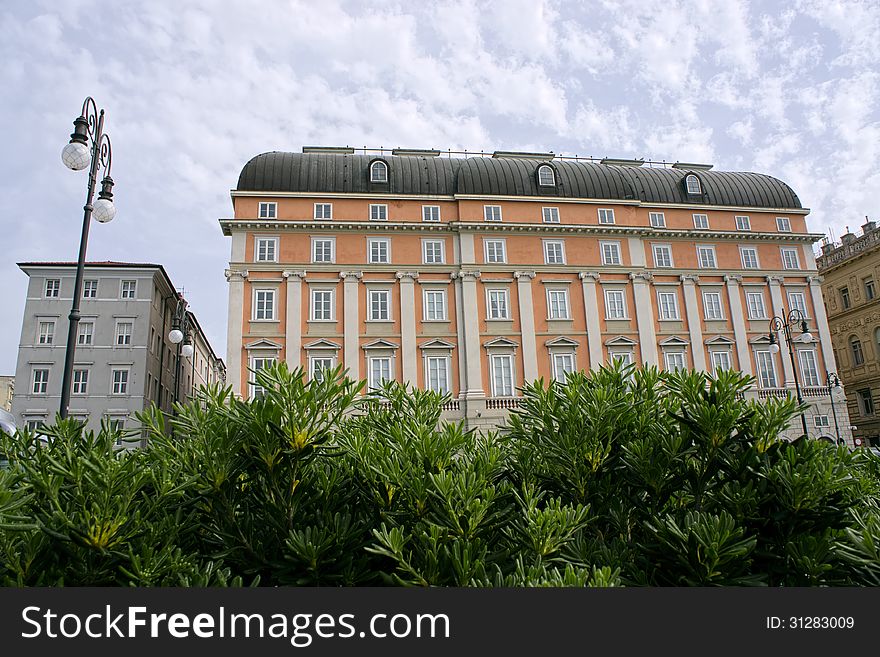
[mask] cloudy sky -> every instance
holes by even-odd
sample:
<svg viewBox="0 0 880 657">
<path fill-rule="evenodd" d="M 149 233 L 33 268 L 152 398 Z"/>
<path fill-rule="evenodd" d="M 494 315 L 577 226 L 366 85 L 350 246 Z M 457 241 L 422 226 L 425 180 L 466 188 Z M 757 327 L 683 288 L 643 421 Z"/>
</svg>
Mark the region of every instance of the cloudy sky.
<svg viewBox="0 0 880 657">
<path fill-rule="evenodd" d="M 808 223 L 814 232 L 857 230 L 866 215 L 877 218 L 880 187 L 880 44 L 880 2 L 702 0 L 693 2 L 673 0 L 535 0 L 386 2 L 165 0 L 4 0 L 0 6 L 0 77 L 3 142 L 11 153 L 0 160 L 0 241 L 4 253 L 0 266 L 0 375 L 14 371 L 26 282 L 15 261 L 76 258 L 87 175 L 66 170 L 58 159 L 86 94 L 107 111 L 106 127 L 113 144 L 117 219 L 92 229 L 88 258 L 160 262 L 185 293 L 219 354 L 225 354 L 227 287 L 223 274 L 230 248 L 216 221 L 232 215 L 229 194 L 244 163 L 256 153 L 321 145 L 428 147 L 476 150 L 538 150 L 569 154 L 708 162 L 719 169 L 759 171 L 788 181 L 812 211 Z"/>
</svg>

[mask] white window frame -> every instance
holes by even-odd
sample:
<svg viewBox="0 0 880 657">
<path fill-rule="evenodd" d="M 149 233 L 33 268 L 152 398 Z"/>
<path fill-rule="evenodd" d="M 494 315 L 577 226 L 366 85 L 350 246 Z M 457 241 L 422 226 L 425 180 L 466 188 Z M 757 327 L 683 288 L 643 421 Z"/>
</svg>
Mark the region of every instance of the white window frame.
<svg viewBox="0 0 880 657">
<path fill-rule="evenodd" d="M 254 243 L 254 262 L 278 262 L 279 237 L 255 236 Z M 265 245 L 266 257 L 261 257 L 261 249 Z M 271 244 L 271 253 L 272 257 L 270 259 L 269 247 Z"/>
<path fill-rule="evenodd" d="M 484 239 L 484 248 L 485 262 L 488 264 L 503 264 L 507 263 L 506 244 L 506 239 Z M 500 249 L 501 259 L 490 259 L 490 244 L 495 245 L 500 245 Z M 498 254 L 497 248 L 493 248 L 496 257 Z"/>
<path fill-rule="evenodd" d="M 693 221 L 694 229 L 705 230 L 709 229 L 709 219 L 708 214 L 704 213 L 692 213 Z"/>
<path fill-rule="evenodd" d="M 484 221 L 491 222 L 499 222 L 503 221 L 502 207 L 499 205 L 483 205 L 484 215 Z"/>
<path fill-rule="evenodd" d="M 652 252 L 655 268 L 674 268 L 673 254 L 671 244 L 652 244 Z M 658 258 L 658 251 L 665 252 L 668 263 L 661 263 L 662 258 Z"/>
<path fill-rule="evenodd" d="M 736 215 L 734 218 L 737 231 L 751 231 L 750 217 L 745 215 Z"/>
<path fill-rule="evenodd" d="M 129 394 L 128 390 L 130 382 L 130 368 L 111 368 L 110 387 L 110 394 L 114 396 L 125 396 Z M 124 376 L 120 376 L 117 381 L 117 374 L 124 374 Z"/>
<path fill-rule="evenodd" d="M 815 349 L 809 348 L 796 349 L 802 380 L 802 385 L 809 387 L 818 387 L 820 383 L 817 354 Z"/>
<path fill-rule="evenodd" d="M 787 297 L 789 310 L 798 309 L 803 314 L 804 318 L 808 318 L 806 299 L 806 296 L 804 292 L 796 291 L 787 291 Z M 799 299 L 799 301 L 793 304 L 793 299 Z"/>
<path fill-rule="evenodd" d="M 790 217 L 776 217 L 777 232 L 792 232 Z"/>
<path fill-rule="evenodd" d="M 77 346 L 89 346 L 93 344 L 94 329 L 95 323 L 92 321 L 81 322 L 78 324 L 77 335 Z M 89 326 L 88 330 L 85 330 L 85 326 Z"/>
<path fill-rule="evenodd" d="M 275 356 L 257 355 L 252 355 L 249 360 L 249 369 L 253 371 L 248 371 L 249 399 L 254 399 L 265 393 L 265 389 L 256 383 L 256 372 L 274 364 L 277 360 Z M 258 362 L 260 365 L 258 368 Z"/>
<path fill-rule="evenodd" d="M 258 218 L 263 219 L 277 219 L 277 202 L 259 202 L 258 211 Z"/>
<path fill-rule="evenodd" d="M 441 222 L 441 209 L 439 205 L 422 205 L 422 221 L 427 222 Z"/>
<path fill-rule="evenodd" d="M 56 324 L 54 320 L 48 320 L 44 321 L 39 321 L 38 328 L 37 343 L 40 345 L 50 345 L 54 344 L 55 324 Z"/>
<path fill-rule="evenodd" d="M 516 377 L 514 367 L 514 358 L 512 354 L 490 354 L 490 372 L 493 397 L 511 397 L 515 395 L 516 387 Z M 504 375 L 504 370 L 500 372 L 502 381 L 499 383 L 496 369 L 499 363 L 508 362 L 509 375 L 509 387 Z"/>
<path fill-rule="evenodd" d="M 562 265 L 566 264 L 565 242 L 562 240 L 552 239 L 554 240 L 543 240 L 544 259 L 546 265 Z M 551 253 L 551 250 L 558 251 L 555 253 Z M 553 257 L 553 261 L 551 261 L 551 254 Z"/>
<path fill-rule="evenodd" d="M 685 179 L 686 190 L 689 195 L 702 195 L 701 182 L 699 177 L 694 174 L 688 174 Z"/>
<path fill-rule="evenodd" d="M 251 321 L 274 321 L 277 319 L 276 304 L 277 297 L 275 289 L 259 288 L 254 288 L 252 300 L 253 304 Z M 266 294 L 270 295 L 263 297 L 263 304 L 264 306 L 261 312 L 260 305 L 260 296 Z"/>
<path fill-rule="evenodd" d="M 310 291 L 310 321 L 317 322 L 331 322 L 335 321 L 335 290 L 328 288 L 312 288 Z M 323 312 L 325 305 L 329 305 L 327 317 L 323 316 L 324 312 L 319 318 L 317 311 L 318 307 L 317 295 L 321 295 L 322 299 L 320 303 Z M 324 299 L 325 294 L 330 296 L 325 303 Z"/>
<path fill-rule="evenodd" d="M 732 366 L 731 354 L 730 350 L 710 350 L 710 361 L 712 365 L 712 372 L 718 371 L 716 369 L 730 370 Z"/>
<path fill-rule="evenodd" d="M 621 245 L 619 241 L 600 241 L 599 244 L 603 265 L 622 265 L 622 260 Z M 610 248 L 610 251 L 606 250 L 606 246 Z M 609 258 L 612 254 L 614 258 Z"/>
<path fill-rule="evenodd" d="M 332 220 L 333 216 L 333 204 L 324 202 L 315 202 L 313 209 L 313 220 Z"/>
<path fill-rule="evenodd" d="M 778 379 L 775 360 L 771 351 L 761 349 L 755 351 L 755 356 L 757 379 L 760 388 L 764 389 L 778 387 Z M 769 370 L 764 366 L 769 365 Z"/>
<path fill-rule="evenodd" d="M 122 280 L 120 283 L 120 299 L 126 299 L 133 300 L 137 298 L 137 280 L 132 280 Z"/>
<path fill-rule="evenodd" d="M 487 320 L 510 320 L 511 316 L 509 289 L 505 288 L 486 288 L 486 305 L 487 309 L 486 314 Z M 493 311 L 493 307 L 492 303 L 494 295 L 499 295 L 498 299 L 503 301 L 503 308 L 496 302 L 496 306 L 499 311 L 504 310 L 496 315 Z"/>
<path fill-rule="evenodd" d="M 311 239 L 311 259 L 312 263 L 320 263 L 331 264 L 335 263 L 336 256 L 335 237 L 313 236 Z M 319 243 L 324 243 L 329 241 L 330 245 L 330 260 L 318 260 L 317 245 Z"/>
<path fill-rule="evenodd" d="M 746 297 L 747 317 L 751 320 L 757 320 L 768 319 L 766 312 L 766 307 L 763 290 L 756 292 L 746 292 Z M 761 314 L 759 315 L 753 313 L 753 308 L 752 299 L 760 299 L 760 306 Z"/>
<path fill-rule="evenodd" d="M 444 289 L 424 289 L 423 294 L 423 321 L 447 321 L 447 291 Z M 434 299 L 434 302 L 429 301 L 430 297 Z M 438 308 L 443 312 L 437 313 Z M 432 305 L 434 309 L 433 314 L 431 310 Z"/>
<path fill-rule="evenodd" d="M 309 377 L 311 381 L 321 380 L 321 377 L 316 376 L 317 370 L 316 365 L 323 362 L 325 365 L 319 369 L 324 370 L 336 368 L 336 357 L 331 355 L 322 354 L 320 355 L 309 355 Z"/>
<path fill-rule="evenodd" d="M 666 371 L 673 371 L 682 370 L 687 368 L 687 359 L 684 351 L 676 350 L 674 351 L 664 351 L 664 367 Z M 674 359 L 678 363 L 671 363 Z"/>
<path fill-rule="evenodd" d="M 88 395 L 89 373 L 89 368 L 75 368 L 73 372 L 71 390 L 71 395 Z"/>
<path fill-rule="evenodd" d="M 830 420 L 828 414 L 814 414 L 814 427 L 818 429 L 826 428 L 830 428 Z"/>
<path fill-rule="evenodd" d="M 576 371 L 575 355 L 574 352 L 551 352 L 552 377 L 554 381 L 565 384 L 568 375 Z M 560 361 L 567 361 L 569 362 L 567 368 L 564 364 L 560 367 Z"/>
<path fill-rule="evenodd" d="M 449 356 L 426 355 L 424 359 L 425 381 L 425 386 L 426 390 L 437 392 L 441 394 L 447 394 L 450 390 L 450 370 L 451 364 Z M 436 362 L 438 365 L 437 370 L 436 387 L 432 381 L 432 362 Z M 443 365 L 442 370 L 439 366 L 441 362 Z M 441 379 L 441 370 L 442 372 L 442 382 Z"/>
<path fill-rule="evenodd" d="M 741 246 L 740 249 L 741 264 L 743 269 L 760 269 L 760 263 L 758 253 L 758 249 L 755 247 L 747 247 Z M 754 257 L 754 265 L 750 264 L 752 260 L 747 261 L 747 253 Z"/>
<path fill-rule="evenodd" d="M 677 292 L 665 290 L 661 289 L 657 291 L 658 311 L 659 321 L 680 321 L 681 317 L 679 312 L 678 297 Z"/>
<path fill-rule="evenodd" d="M 382 237 L 384 238 L 367 238 L 367 264 L 391 264 L 391 239 Z M 374 246 L 379 246 L 384 244 L 385 250 L 385 259 L 374 259 Z M 381 248 L 377 250 L 375 255 L 380 256 L 382 255 Z"/>
<path fill-rule="evenodd" d="M 598 223 L 601 225 L 614 225 L 616 222 L 613 208 L 598 208 L 597 213 Z"/>
<path fill-rule="evenodd" d="M 375 183 L 388 183 L 389 179 L 389 172 L 387 163 L 380 160 L 375 160 L 370 165 L 370 182 Z M 382 171 L 381 175 L 378 174 L 379 171 Z"/>
<path fill-rule="evenodd" d="M 569 300 L 569 294 L 567 289 L 551 288 L 546 290 L 547 310 L 547 316 L 548 320 L 567 320 L 571 319 L 570 305 Z"/>
<path fill-rule="evenodd" d="M 542 207 L 542 219 L 543 223 L 560 223 L 560 219 L 559 208 L 554 206 L 548 206 L 546 207 Z"/>
<path fill-rule="evenodd" d="M 48 385 L 50 377 L 50 367 L 32 367 L 31 386 L 31 395 L 44 395 L 48 394 Z M 38 378 L 38 372 L 40 375 Z"/>
<path fill-rule="evenodd" d="M 550 166 L 545 164 L 539 166 L 537 171 L 538 175 L 538 185 L 542 187 L 552 187 L 556 186 L 556 178 L 554 169 Z M 546 174 L 549 173 L 549 183 L 547 180 Z"/>
<path fill-rule="evenodd" d="M 721 292 L 708 291 L 704 291 L 702 297 L 703 295 L 704 318 L 708 321 L 720 321 L 724 320 L 724 311 Z M 709 297 L 717 299 L 717 316 L 715 316 L 716 305 L 714 301 L 710 303 L 709 301 Z"/>
<path fill-rule="evenodd" d="M 423 264 L 445 264 L 445 240 L 441 239 L 422 239 L 422 260 Z M 439 259 L 429 259 L 429 246 L 434 246 L 439 244 Z M 432 256 L 436 256 L 437 254 L 433 252 Z M 433 247 L 431 250 L 434 251 Z"/>
<path fill-rule="evenodd" d="M 391 381 L 394 379 L 393 372 L 393 360 L 391 356 L 371 356 L 367 358 L 368 374 L 368 384 L 371 391 L 378 390 L 384 381 Z M 382 366 L 379 375 L 378 381 L 373 367 L 379 363 L 380 367 L 383 363 L 387 366 L 387 376 L 385 376 L 386 368 Z"/>
<path fill-rule="evenodd" d="M 652 228 L 666 228 L 665 212 L 649 212 L 649 222 Z"/>
<path fill-rule="evenodd" d="M 388 221 L 388 208 L 387 204 L 369 204 L 369 221 Z"/>
<path fill-rule="evenodd" d="M 391 290 L 387 288 L 371 289 L 367 289 L 367 322 L 388 322 L 392 321 L 391 305 L 392 304 L 391 295 Z M 374 308 L 374 302 L 378 302 L 377 308 Z M 378 310 L 377 314 L 373 310 Z"/>
<path fill-rule="evenodd" d="M 797 248 L 781 247 L 780 251 L 783 267 L 783 269 L 790 270 L 800 270 L 800 265 Z"/>
<path fill-rule="evenodd" d="M 134 321 L 130 319 L 116 320 L 114 335 L 114 346 L 119 347 L 131 347 L 132 345 L 134 329 Z M 129 326 L 129 331 L 127 334 L 122 331 L 122 326 Z"/>
<path fill-rule="evenodd" d="M 717 269 L 717 260 L 715 246 L 713 245 L 697 245 L 698 266 L 702 269 Z M 711 253 L 711 265 L 704 264 L 703 259 L 703 253 Z"/>
<path fill-rule="evenodd" d="M 44 294 L 45 298 L 60 298 L 61 279 L 46 279 L 44 287 Z"/>
<path fill-rule="evenodd" d="M 609 349 L 608 356 L 609 360 L 609 364 L 614 364 L 614 362 L 618 360 L 622 361 L 624 365 L 631 365 L 634 361 L 634 355 L 632 349 Z"/>
<path fill-rule="evenodd" d="M 620 289 L 606 289 L 604 291 L 606 320 L 624 320 L 628 319 L 626 300 L 626 296 L 624 290 Z M 619 299 L 619 305 L 616 301 L 612 301 L 612 297 Z"/>
<path fill-rule="evenodd" d="M 89 279 L 83 281 L 83 285 L 82 296 L 83 299 L 97 299 L 98 279 Z"/>
</svg>

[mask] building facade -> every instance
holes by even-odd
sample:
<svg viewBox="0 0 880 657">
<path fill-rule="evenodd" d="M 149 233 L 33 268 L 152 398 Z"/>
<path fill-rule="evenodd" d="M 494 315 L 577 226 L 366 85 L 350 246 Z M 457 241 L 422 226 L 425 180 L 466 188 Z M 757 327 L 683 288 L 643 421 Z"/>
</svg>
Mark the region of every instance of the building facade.
<svg viewBox="0 0 880 657">
<path fill-rule="evenodd" d="M 181 298 L 161 265 L 112 262 L 87 263 L 85 271 L 69 412 L 69 416 L 86 421 L 88 427 L 97 430 L 103 418 L 124 428 L 137 427 L 133 414 L 154 404 L 166 412 L 171 412 L 174 400 L 185 401 L 200 383 L 225 380 L 225 365 L 215 354 L 192 314 L 194 354 L 189 359 L 180 355 L 180 346 L 171 343 L 168 337 L 177 303 Z M 16 372 L 16 388 L 13 400 L 13 414 L 19 427 L 37 428 L 44 423 L 52 423 L 59 409 L 68 327 L 76 267 L 75 263 L 49 263 L 29 262 L 18 265 L 29 277 Z"/>
<path fill-rule="evenodd" d="M 302 153 L 266 153 L 248 161 L 232 194 L 234 217 L 219 221 L 230 238 L 228 361 L 233 389 L 244 396 L 254 394 L 249 372 L 279 358 L 311 372 L 340 363 L 371 386 L 389 378 L 452 394 L 446 416 L 466 419 L 469 425 L 497 425 L 519 402 L 518 387 L 533 379 L 563 379 L 569 371 L 597 367 L 614 359 L 673 368 L 735 368 L 757 377 L 756 397 L 783 396 L 793 391 L 796 370 L 810 406 L 810 435 L 833 435 L 823 377 L 835 364 L 811 245 L 819 236 L 808 233 L 799 197 L 783 182 L 759 174 L 714 172 L 706 165 L 645 166 L 641 161 L 563 159 L 550 154 L 497 152 L 491 157 L 451 157 L 432 151 L 355 152 L 344 148 L 304 148 Z M 798 344 L 795 367 L 784 349 L 775 354 L 769 345 L 769 319 L 795 306 L 807 314 L 813 340 Z"/>
<path fill-rule="evenodd" d="M 880 230 L 874 221 L 866 221 L 859 236 L 848 232 L 843 235 L 840 243 L 825 243 L 818 261 L 819 270 L 823 278 L 822 288 L 838 367 L 838 374 L 846 389 L 846 402 L 850 416 L 855 427 L 854 435 L 858 444 L 880 446 L 880 318 Z"/>
<path fill-rule="evenodd" d="M 14 392 L 14 376 L 0 376 L 0 408 L 11 412 L 12 404 L 12 399 Z"/>
</svg>

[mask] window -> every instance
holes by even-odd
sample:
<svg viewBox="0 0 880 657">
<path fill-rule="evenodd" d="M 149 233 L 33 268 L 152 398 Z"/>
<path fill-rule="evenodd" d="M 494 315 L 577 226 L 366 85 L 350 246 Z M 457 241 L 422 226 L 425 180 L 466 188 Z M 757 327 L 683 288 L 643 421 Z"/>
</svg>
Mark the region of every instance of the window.
<svg viewBox="0 0 880 657">
<path fill-rule="evenodd" d="M 512 355 L 492 355 L 491 358 L 492 383 L 493 387 L 493 396 L 499 397 L 512 396 L 514 392 L 513 389 L 513 368 Z"/>
<path fill-rule="evenodd" d="M 777 387 L 777 383 L 775 365 L 770 351 L 756 351 L 756 358 L 760 387 L 765 388 L 773 388 Z"/>
<path fill-rule="evenodd" d="M 735 221 L 736 229 L 740 231 L 751 231 L 750 216 L 735 216 Z"/>
<path fill-rule="evenodd" d="M 874 414 L 874 404 L 871 390 L 868 388 L 865 389 L 861 389 L 857 391 L 858 396 L 860 411 L 863 416 L 869 416 Z"/>
<path fill-rule="evenodd" d="M 38 368 L 33 370 L 32 387 L 33 394 L 46 394 L 48 385 L 49 375 L 49 369 Z"/>
<path fill-rule="evenodd" d="M 277 217 L 277 203 L 273 202 L 259 202 L 259 218 L 268 218 L 273 219 Z"/>
<path fill-rule="evenodd" d="M 798 255 L 796 249 L 781 248 L 781 252 L 784 269 L 796 270 L 800 268 Z"/>
<path fill-rule="evenodd" d="M 277 262 L 277 254 L 278 238 L 256 238 L 256 256 L 255 260 L 259 262 Z"/>
<path fill-rule="evenodd" d="M 557 207 L 542 207 L 542 218 L 544 223 L 560 223 L 559 211 Z"/>
<path fill-rule="evenodd" d="M 112 369 L 112 382 L 111 393 L 115 395 L 124 395 L 128 394 L 129 369 Z"/>
<path fill-rule="evenodd" d="M 564 242 L 555 240 L 544 240 L 544 250 L 545 264 L 565 264 Z"/>
<path fill-rule="evenodd" d="M 655 244 L 653 247 L 653 255 L 655 268 L 669 268 L 673 266 L 671 245 L 665 245 Z"/>
<path fill-rule="evenodd" d="M 424 295 L 424 319 L 428 321 L 442 321 L 446 320 L 446 290 L 425 290 Z"/>
<path fill-rule="evenodd" d="M 718 292 L 703 292 L 703 302 L 706 320 L 723 320 L 723 314 L 721 298 L 721 294 Z"/>
<path fill-rule="evenodd" d="M 53 344 L 55 323 L 54 321 L 39 322 L 39 330 L 38 343 L 45 345 Z"/>
<path fill-rule="evenodd" d="M 709 224 L 708 215 L 696 213 L 697 214 L 693 214 L 693 221 L 695 229 L 709 229 Z"/>
<path fill-rule="evenodd" d="M 390 318 L 390 310 L 389 308 L 390 294 L 389 290 L 369 290 L 368 294 L 369 302 L 369 321 L 388 321 Z"/>
<path fill-rule="evenodd" d="M 509 319 L 508 289 L 489 289 L 487 292 L 487 318 L 491 320 L 505 320 Z"/>
<path fill-rule="evenodd" d="M 864 356 L 861 341 L 855 337 L 850 338 L 850 345 L 853 361 L 853 366 L 859 366 L 864 364 Z"/>
<path fill-rule="evenodd" d="M 685 177 L 686 187 L 687 193 L 691 195 L 701 195 L 701 186 L 699 178 L 695 174 L 690 174 Z"/>
<path fill-rule="evenodd" d="M 602 262 L 606 265 L 621 265 L 620 242 L 600 242 L 600 247 L 602 254 Z"/>
<path fill-rule="evenodd" d="M 560 383 L 565 383 L 568 376 L 570 374 L 574 371 L 574 354 L 570 353 L 559 353 L 557 354 L 553 354 L 553 376 L 554 380 Z"/>
<path fill-rule="evenodd" d="M 310 358 L 310 368 L 309 368 L 311 379 L 314 381 L 323 381 L 326 371 L 334 369 L 334 358 L 329 356 L 315 356 Z"/>
<path fill-rule="evenodd" d="M 442 394 L 449 393 L 449 358 L 445 356 L 430 356 L 426 358 L 426 386 L 428 390 Z"/>
<path fill-rule="evenodd" d="M 609 361 L 612 363 L 618 362 L 624 366 L 633 364 L 633 353 L 630 351 L 609 351 Z"/>
<path fill-rule="evenodd" d="M 275 290 L 254 290 L 254 305 L 253 320 L 275 320 Z"/>
<path fill-rule="evenodd" d="M 791 232 L 791 228 L 790 219 L 787 217 L 776 217 L 777 230 L 780 232 Z"/>
<path fill-rule="evenodd" d="M 677 296 L 675 292 L 658 292 L 659 320 L 676 320 L 680 319 L 677 301 Z"/>
<path fill-rule="evenodd" d="M 763 292 L 750 292 L 746 294 L 747 301 L 748 315 L 749 319 L 767 319 L 765 309 Z"/>
<path fill-rule="evenodd" d="M 423 221 L 430 222 L 440 222 L 440 206 L 430 205 L 423 205 L 422 208 L 422 217 Z"/>
<path fill-rule="evenodd" d="M 335 238 L 312 238 L 312 263 L 332 263 L 335 259 Z"/>
<path fill-rule="evenodd" d="M 130 346 L 132 341 L 133 323 L 131 322 L 118 322 L 116 326 L 116 340 L 115 344 L 118 346 Z"/>
<path fill-rule="evenodd" d="M 369 206 L 370 212 L 370 221 L 387 221 L 387 205 L 383 204 L 372 204 Z"/>
<path fill-rule="evenodd" d="M 875 285 L 873 278 L 867 278 L 862 282 L 864 283 L 865 295 L 867 301 L 873 300 L 876 296 Z"/>
<path fill-rule="evenodd" d="M 78 328 L 77 345 L 91 345 L 93 340 L 94 322 L 79 322 Z"/>
<path fill-rule="evenodd" d="M 263 369 L 267 368 L 275 363 L 275 357 L 252 357 L 250 369 L 252 370 L 250 377 L 250 382 L 251 398 L 256 399 L 262 398 L 265 394 L 265 388 L 257 384 L 256 374 Z"/>
<path fill-rule="evenodd" d="M 819 386 L 819 379 L 818 368 L 815 350 L 809 349 L 798 350 L 798 355 L 802 378 L 803 386 Z"/>
<path fill-rule="evenodd" d="M 598 210 L 598 220 L 599 224 L 615 224 L 614 209 L 600 208 Z"/>
<path fill-rule="evenodd" d="M 501 206 L 493 205 L 484 205 L 484 220 L 487 221 L 498 222 L 502 221 L 502 211 Z"/>
<path fill-rule="evenodd" d="M 314 203 L 314 220 L 328 220 L 332 219 L 332 204 L 328 203 Z"/>
<path fill-rule="evenodd" d="M 538 182 L 539 186 L 556 186 L 555 177 L 553 169 L 548 165 L 542 165 L 538 167 Z"/>
<path fill-rule="evenodd" d="M 698 246 L 697 249 L 699 268 L 716 268 L 717 264 L 716 263 L 715 250 L 714 246 Z"/>
<path fill-rule="evenodd" d="M 48 298 L 58 298 L 60 294 L 60 279 L 46 279 L 45 296 Z"/>
<path fill-rule="evenodd" d="M 710 351 L 713 372 L 719 370 L 717 369 L 728 370 L 731 368 L 731 360 L 729 351 Z"/>
<path fill-rule="evenodd" d="M 369 360 L 369 386 L 371 390 L 376 390 L 380 388 L 384 382 L 391 380 L 391 357 L 371 357 Z"/>
<path fill-rule="evenodd" d="M 649 215 L 650 225 L 655 228 L 662 228 L 666 227 L 665 216 L 664 212 L 650 212 Z"/>
<path fill-rule="evenodd" d="M 788 298 L 789 310 L 798 310 L 804 317 L 808 317 L 805 296 L 803 292 L 788 292 Z"/>
<path fill-rule="evenodd" d="M 85 280 L 83 283 L 83 298 L 97 298 L 97 294 L 98 280 Z"/>
<path fill-rule="evenodd" d="M 27 419 L 25 425 L 26 429 L 30 432 L 37 432 L 43 424 L 43 420 L 39 419 Z"/>
<path fill-rule="evenodd" d="M 548 319 L 569 319 L 568 298 L 568 290 L 548 290 L 547 294 L 548 304 Z"/>
<path fill-rule="evenodd" d="M 506 263 L 506 255 L 505 240 L 487 240 L 483 243 L 485 244 L 486 260 L 487 263 Z"/>
<path fill-rule="evenodd" d="M 312 320 L 317 321 L 331 321 L 333 316 L 332 310 L 333 302 L 333 290 L 312 290 Z"/>
<path fill-rule="evenodd" d="M 72 394 L 77 395 L 83 395 L 87 394 L 89 374 L 88 369 L 75 369 L 73 373 Z"/>
<path fill-rule="evenodd" d="M 134 299 L 136 296 L 136 285 L 137 281 L 133 280 L 123 280 L 121 283 L 121 299 Z"/>
<path fill-rule="evenodd" d="M 666 352 L 664 355 L 665 367 L 667 371 L 685 370 L 685 354 L 682 352 Z"/>
<path fill-rule="evenodd" d="M 387 238 L 372 238 L 367 240 L 368 244 L 368 263 L 375 264 L 386 264 L 390 262 L 390 240 Z"/>
<path fill-rule="evenodd" d="M 606 319 L 626 319 L 626 310 L 623 290 L 605 290 Z"/>
<path fill-rule="evenodd" d="M 830 427 L 830 423 L 828 415 L 814 415 L 814 426 L 817 428 L 826 428 Z"/>
<path fill-rule="evenodd" d="M 742 266 L 745 269 L 758 269 L 759 265 L 757 249 L 753 247 L 741 247 L 740 250 Z"/>
<path fill-rule="evenodd" d="M 839 290 L 841 298 L 843 309 L 849 309 L 851 305 L 849 291 L 847 287 L 844 287 Z"/>
<path fill-rule="evenodd" d="M 440 264 L 444 263 L 444 242 L 441 240 L 423 240 L 423 262 L 426 264 Z"/>
<path fill-rule="evenodd" d="M 370 178 L 371 182 L 382 183 L 388 182 L 388 172 L 387 165 L 381 161 L 376 161 L 371 164 L 370 171 Z"/>
</svg>

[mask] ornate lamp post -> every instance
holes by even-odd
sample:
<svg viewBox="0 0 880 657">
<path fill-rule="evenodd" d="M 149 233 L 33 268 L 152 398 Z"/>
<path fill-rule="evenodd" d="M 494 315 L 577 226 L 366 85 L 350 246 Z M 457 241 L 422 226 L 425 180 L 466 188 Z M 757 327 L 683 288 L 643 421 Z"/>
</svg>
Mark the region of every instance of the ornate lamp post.
<svg viewBox="0 0 880 657">
<path fill-rule="evenodd" d="M 778 332 L 782 331 L 788 346 L 793 369 L 797 398 L 799 404 L 803 405 L 803 399 L 798 377 L 797 362 L 795 358 L 793 341 L 808 342 L 812 340 L 812 336 L 809 332 L 803 313 L 796 308 L 790 310 L 787 316 L 783 317 L 775 316 L 770 320 L 770 331 L 769 336 L 771 353 L 778 353 L 780 349 L 777 338 Z M 807 424 L 803 410 L 801 416 L 803 435 L 808 436 Z M 792 327 L 799 327 L 802 333 L 795 338 L 792 337 Z"/>
<path fill-rule="evenodd" d="M 180 293 L 178 296 L 177 304 L 171 330 L 168 337 L 170 342 L 178 346 L 178 351 L 175 369 L 175 401 L 179 402 L 179 382 L 181 357 L 190 358 L 194 352 L 194 348 L 191 341 L 191 331 L 189 315 L 186 309 L 188 304 Z"/>
<path fill-rule="evenodd" d="M 112 151 L 109 136 L 103 132 L 104 110 L 98 110 L 92 97 L 86 97 L 80 116 L 73 122 L 75 128 L 68 143 L 61 152 L 62 162 L 70 169 L 77 171 L 90 167 L 82 230 L 69 323 L 61 392 L 60 416 L 65 419 L 68 414 L 78 326 L 80 318 L 80 303 L 90 223 L 92 217 L 100 223 L 107 223 L 115 217 L 116 210 L 112 200 L 113 181 L 111 177 Z M 99 169 L 104 169 L 98 200 L 93 203 Z"/>
<path fill-rule="evenodd" d="M 834 421 L 837 443 L 840 444 L 841 440 L 835 406 L 833 393 L 841 389 L 841 383 L 836 373 L 830 373 L 826 372 L 826 387 L 829 397 Z"/>
</svg>

